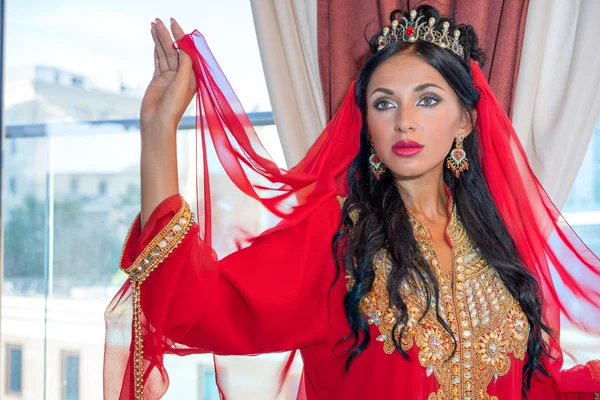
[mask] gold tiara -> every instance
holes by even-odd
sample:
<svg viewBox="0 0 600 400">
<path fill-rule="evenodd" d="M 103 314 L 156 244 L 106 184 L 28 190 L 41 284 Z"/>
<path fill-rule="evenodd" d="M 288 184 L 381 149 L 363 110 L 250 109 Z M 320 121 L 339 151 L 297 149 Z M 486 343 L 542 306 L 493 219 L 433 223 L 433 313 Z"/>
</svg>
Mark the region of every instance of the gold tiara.
<svg viewBox="0 0 600 400">
<path fill-rule="evenodd" d="M 424 40 L 435 44 L 443 48 L 451 50 L 460 57 L 464 57 L 464 51 L 463 46 L 459 44 L 460 33 L 459 29 L 455 29 L 451 38 L 448 31 L 450 25 L 448 21 L 442 22 L 442 31 L 437 30 L 435 27 L 436 18 L 430 17 L 428 21 L 424 21 L 425 15 L 419 15 L 415 9 L 410 12 L 410 21 L 405 17 L 401 17 L 401 21 L 395 20 L 392 21 L 391 27 L 387 26 L 383 28 L 382 35 L 378 37 L 378 51 L 384 48 L 391 43 L 398 41 L 405 41 L 414 42 L 417 40 Z"/>
</svg>

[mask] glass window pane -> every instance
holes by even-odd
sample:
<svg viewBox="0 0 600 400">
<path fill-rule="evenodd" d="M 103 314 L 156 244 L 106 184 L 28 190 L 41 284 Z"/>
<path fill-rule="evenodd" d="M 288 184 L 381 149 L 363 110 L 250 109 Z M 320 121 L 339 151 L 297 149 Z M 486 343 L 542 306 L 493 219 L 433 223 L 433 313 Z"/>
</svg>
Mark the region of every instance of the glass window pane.
<svg viewBox="0 0 600 400">
<path fill-rule="evenodd" d="M 79 400 L 79 355 L 65 355 L 65 400 Z"/>
<path fill-rule="evenodd" d="M 8 349 L 10 364 L 8 369 L 9 377 L 9 388 L 8 392 L 12 394 L 22 394 L 22 350 L 21 348 L 9 346 Z"/>
<path fill-rule="evenodd" d="M 215 382 L 215 375 L 214 371 L 203 369 L 202 371 L 203 389 L 203 393 L 202 400 L 219 400 L 219 395 L 218 388 Z"/>
<path fill-rule="evenodd" d="M 68 398 L 101 399 L 104 340 L 104 312 L 110 300 L 126 279 L 118 267 L 123 240 L 140 207 L 139 157 L 140 151 L 139 113 L 142 96 L 153 73 L 153 44 L 150 34 L 150 22 L 159 17 L 166 21 L 172 14 L 189 33 L 195 28 L 202 32 L 246 110 L 250 112 L 271 110 L 258 48 L 249 0 L 226 0 L 215 2 L 184 0 L 176 5 L 159 0 L 109 0 L 95 4 L 72 0 L 6 0 L 6 65 L 4 93 L 7 138 L 5 144 L 2 196 L 4 216 L 4 278 L 2 292 L 2 344 L 24 341 L 29 353 L 21 375 L 35 384 L 23 391 L 22 400 Z M 178 133 L 178 153 L 181 191 L 192 204 L 195 200 L 194 103 L 187 111 L 187 128 Z M 269 224 L 268 216 L 252 212 L 253 205 L 219 173 L 212 180 L 227 182 L 215 186 L 214 196 L 220 200 L 214 212 L 229 216 L 228 207 L 241 207 L 249 217 L 243 223 L 254 231 Z M 193 368 L 187 376 L 183 374 L 187 360 L 175 357 L 169 368 L 171 383 L 166 398 L 173 393 L 178 400 L 197 399 L 200 394 L 190 390 L 200 378 Z M 285 165 L 275 126 L 258 128 L 262 141 L 280 165 Z M 216 244 L 220 255 L 233 250 L 233 244 L 223 241 Z M 61 352 L 65 347 L 78 354 L 63 357 Z M 202 362 L 210 367 L 210 357 Z M 224 230 L 215 223 L 215 231 Z"/>
<path fill-rule="evenodd" d="M 585 243 L 596 255 L 600 255 L 600 118 L 594 131 L 584 159 L 565 205 L 562 210 L 563 216 Z M 593 359 L 600 359 L 600 349 L 597 344 L 597 339 L 591 335 L 573 328 L 568 321 L 564 321 L 561 336 L 561 343 L 565 343 L 569 351 L 580 363 Z M 573 360 L 566 355 L 565 360 L 565 368 L 575 365 Z"/>
<path fill-rule="evenodd" d="M 579 213 L 589 211 L 600 211 L 600 172 L 600 118 L 593 133 L 585 156 L 566 203 L 563 209 L 563 213 Z"/>
</svg>

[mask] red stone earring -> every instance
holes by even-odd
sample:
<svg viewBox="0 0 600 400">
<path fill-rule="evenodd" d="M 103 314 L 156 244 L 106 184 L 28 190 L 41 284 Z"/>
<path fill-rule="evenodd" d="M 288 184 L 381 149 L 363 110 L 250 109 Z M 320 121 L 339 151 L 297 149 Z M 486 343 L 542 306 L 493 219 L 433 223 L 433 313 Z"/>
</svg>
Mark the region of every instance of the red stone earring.
<svg viewBox="0 0 600 400">
<path fill-rule="evenodd" d="M 455 140 L 456 146 L 451 152 L 447 159 L 446 167 L 450 169 L 454 174 L 457 179 L 461 172 L 468 169 L 469 165 L 467 157 L 465 152 L 463 148 L 463 143 L 464 137 L 461 133 Z"/>
<path fill-rule="evenodd" d="M 371 154 L 369 158 L 369 167 L 372 173 L 378 181 L 388 168 L 383 164 L 382 160 L 378 157 L 372 144 L 371 145 Z"/>
</svg>

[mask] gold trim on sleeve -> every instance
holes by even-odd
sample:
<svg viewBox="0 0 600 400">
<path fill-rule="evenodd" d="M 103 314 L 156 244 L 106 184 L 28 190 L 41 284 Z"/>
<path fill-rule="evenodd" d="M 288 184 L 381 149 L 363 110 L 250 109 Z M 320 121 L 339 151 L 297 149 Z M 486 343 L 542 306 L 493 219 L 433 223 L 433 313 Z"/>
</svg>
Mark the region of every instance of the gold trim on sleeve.
<svg viewBox="0 0 600 400">
<path fill-rule="evenodd" d="M 142 283 L 157 266 L 164 261 L 183 240 L 193 224 L 194 216 L 189 206 L 182 197 L 182 204 L 179 210 L 171 220 L 141 253 L 130 267 L 124 270 L 130 277 L 132 289 L 134 346 L 134 356 L 133 360 L 134 376 L 134 400 L 143 400 L 143 377 L 144 373 L 143 358 L 143 339 L 141 321 L 141 309 L 140 302 L 141 292 L 140 288 Z M 130 237 L 134 224 L 126 235 L 125 246 Z M 121 260 L 124 253 L 124 246 Z"/>
<path fill-rule="evenodd" d="M 593 360 L 588 363 L 594 382 L 600 385 L 600 360 Z M 600 392 L 596 392 L 598 393 L 595 393 L 595 400 L 600 400 Z"/>
<path fill-rule="evenodd" d="M 134 361 L 133 359 L 134 367 L 134 396 L 135 400 L 143 400 L 143 375 L 144 371 L 143 362 L 143 341 L 140 317 L 141 313 L 140 298 L 140 287 L 141 283 L 133 279 L 131 279 L 133 298 L 133 318 L 134 340 Z"/>
<path fill-rule="evenodd" d="M 186 235 L 193 223 L 193 214 L 188 205 L 182 197 L 182 204 L 180 209 L 171 220 L 140 254 L 132 265 L 128 268 L 123 270 L 128 274 L 130 278 L 138 282 L 143 282 L 156 267 L 167 258 L 170 253 L 178 246 Z M 133 226 L 132 226 L 127 234 L 126 243 L 129 239 Z"/>
</svg>

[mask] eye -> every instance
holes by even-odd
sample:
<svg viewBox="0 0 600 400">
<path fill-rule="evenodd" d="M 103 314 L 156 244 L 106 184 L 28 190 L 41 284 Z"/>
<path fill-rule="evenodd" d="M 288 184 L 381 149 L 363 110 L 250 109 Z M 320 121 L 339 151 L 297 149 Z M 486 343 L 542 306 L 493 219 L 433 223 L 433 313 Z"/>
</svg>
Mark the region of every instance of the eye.
<svg viewBox="0 0 600 400">
<path fill-rule="evenodd" d="M 375 109 L 380 110 L 384 110 L 392 108 L 396 107 L 395 106 L 394 104 L 385 99 L 379 99 L 373 105 Z"/>
<path fill-rule="evenodd" d="M 425 107 L 433 107 L 435 106 L 443 100 L 437 96 L 431 95 L 426 95 L 421 98 L 421 100 L 416 104 Z"/>
</svg>

